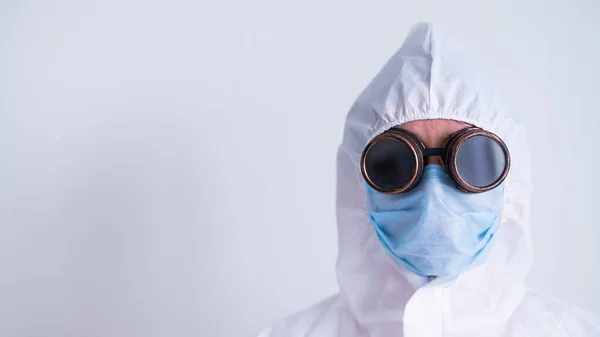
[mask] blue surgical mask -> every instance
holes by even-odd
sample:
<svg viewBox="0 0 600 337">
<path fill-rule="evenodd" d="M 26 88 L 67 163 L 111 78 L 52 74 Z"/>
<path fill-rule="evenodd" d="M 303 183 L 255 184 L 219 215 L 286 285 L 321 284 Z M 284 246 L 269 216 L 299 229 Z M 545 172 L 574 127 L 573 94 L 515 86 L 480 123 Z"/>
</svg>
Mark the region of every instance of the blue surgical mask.
<svg viewBox="0 0 600 337">
<path fill-rule="evenodd" d="M 455 275 L 485 260 L 492 246 L 494 236 L 499 227 L 500 215 L 503 208 L 503 185 L 489 191 L 481 193 L 465 193 L 458 190 L 443 166 L 430 164 L 425 166 L 420 182 L 409 191 L 395 195 L 379 193 L 367 185 L 367 208 L 371 221 L 381 243 L 390 254 L 407 268 L 417 274 L 425 276 L 434 276 Z"/>
</svg>

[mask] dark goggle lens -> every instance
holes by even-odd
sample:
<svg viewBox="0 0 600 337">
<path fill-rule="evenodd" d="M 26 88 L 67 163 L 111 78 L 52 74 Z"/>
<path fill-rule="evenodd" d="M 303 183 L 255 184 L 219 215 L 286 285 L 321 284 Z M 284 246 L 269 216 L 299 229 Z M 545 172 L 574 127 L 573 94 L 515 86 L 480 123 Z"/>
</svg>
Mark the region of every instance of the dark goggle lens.
<svg viewBox="0 0 600 337">
<path fill-rule="evenodd" d="M 481 135 L 476 135 L 466 140 L 458 150 L 456 158 L 456 164 L 457 172 L 464 181 L 470 185 L 479 188 L 484 188 L 492 185 L 498 181 L 502 175 L 507 165 L 506 155 L 501 145 L 492 138 Z"/>
<path fill-rule="evenodd" d="M 414 154 L 410 147 L 403 141 L 392 139 L 384 139 L 372 145 L 366 154 L 365 159 L 365 170 L 370 181 L 376 186 L 383 191 L 391 191 L 396 190 L 405 186 L 410 182 L 416 169 L 416 164 Z"/>
</svg>

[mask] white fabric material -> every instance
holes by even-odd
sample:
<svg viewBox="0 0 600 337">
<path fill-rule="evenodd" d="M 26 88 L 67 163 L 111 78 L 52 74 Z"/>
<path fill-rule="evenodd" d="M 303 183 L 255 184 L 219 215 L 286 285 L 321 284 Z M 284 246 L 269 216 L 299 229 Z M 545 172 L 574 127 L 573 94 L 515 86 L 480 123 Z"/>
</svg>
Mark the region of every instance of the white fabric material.
<svg viewBox="0 0 600 337">
<path fill-rule="evenodd" d="M 414 27 L 403 45 L 356 100 L 347 117 L 343 141 L 338 151 L 337 214 L 339 245 L 337 272 L 340 293 L 308 309 L 281 321 L 261 333 L 258 337 L 351 337 L 366 336 L 377 337 L 402 336 L 407 337 L 468 336 L 600 336 L 600 325 L 595 317 L 581 310 L 550 301 L 525 289 L 524 280 L 532 262 L 531 244 L 529 236 L 530 168 L 527 140 L 524 128 L 509 116 L 507 108 L 475 62 L 457 45 L 442 37 L 431 24 L 419 24 Z M 441 277 L 431 281 L 409 272 L 393 261 L 378 241 L 365 209 L 365 187 L 359 169 L 359 159 L 364 146 L 375 136 L 392 126 L 423 119 L 452 119 L 472 124 L 499 135 L 508 146 L 512 157 L 512 168 L 505 182 L 503 212 L 496 242 L 486 262 L 455 277 Z"/>
</svg>

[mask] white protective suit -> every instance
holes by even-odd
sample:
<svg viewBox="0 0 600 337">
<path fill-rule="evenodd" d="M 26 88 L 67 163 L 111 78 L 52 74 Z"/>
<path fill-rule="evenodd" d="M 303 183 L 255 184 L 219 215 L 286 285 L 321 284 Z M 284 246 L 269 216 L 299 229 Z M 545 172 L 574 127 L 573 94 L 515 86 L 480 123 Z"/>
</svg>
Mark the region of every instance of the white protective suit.
<svg viewBox="0 0 600 337">
<path fill-rule="evenodd" d="M 526 289 L 524 281 L 533 260 L 529 230 L 529 208 L 531 191 L 529 153 L 524 127 L 508 117 L 508 111 L 473 60 L 457 45 L 442 37 L 434 27 L 428 24 L 418 24 L 411 31 L 404 44 L 360 95 L 347 116 L 342 144 L 339 148 L 337 160 L 337 213 L 339 254 L 336 268 L 340 293 L 279 322 L 261 333 L 259 337 L 365 337 L 543 336 L 600 336 L 600 326 L 596 317 L 579 309 L 547 299 Z M 359 160 L 364 147 L 372 138 L 393 126 L 422 119 L 450 119 L 469 123 L 495 133 L 505 141 L 512 155 L 511 169 L 504 185 L 504 208 L 496 241 L 486 262 L 454 277 L 439 277 L 430 281 L 407 271 L 386 252 L 378 240 L 365 208 L 365 185 L 359 169 Z"/>
</svg>

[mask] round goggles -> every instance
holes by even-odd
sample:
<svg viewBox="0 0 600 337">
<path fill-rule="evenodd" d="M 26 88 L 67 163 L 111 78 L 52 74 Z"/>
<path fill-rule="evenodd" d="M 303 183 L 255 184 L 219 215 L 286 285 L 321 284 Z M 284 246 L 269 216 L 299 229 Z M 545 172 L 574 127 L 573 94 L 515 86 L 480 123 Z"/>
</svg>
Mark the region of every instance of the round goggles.
<svg viewBox="0 0 600 337">
<path fill-rule="evenodd" d="M 505 144 L 499 137 L 492 133 L 476 127 L 462 129 L 449 137 L 443 148 L 426 148 L 417 136 L 403 129 L 395 127 L 377 136 L 366 145 L 361 157 L 361 168 L 362 174 L 368 184 L 374 189 L 382 193 L 395 194 L 408 191 L 418 183 L 425 165 L 424 157 L 435 156 L 440 156 L 451 177 L 454 181 L 458 189 L 464 192 L 475 193 L 488 191 L 500 185 L 507 175 L 510 167 L 510 154 Z"/>
</svg>

